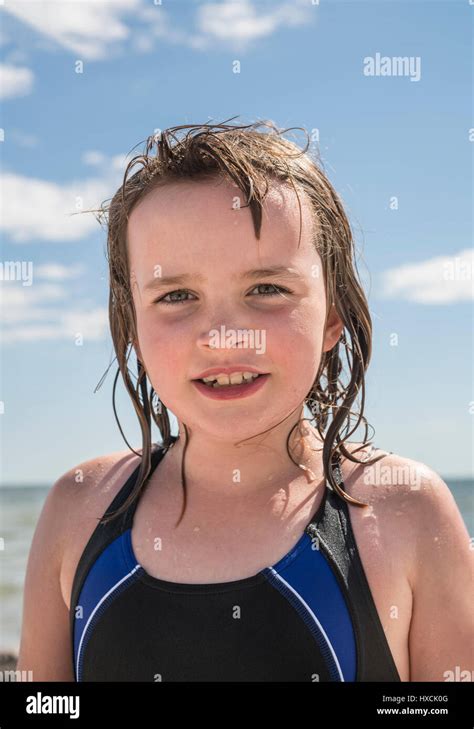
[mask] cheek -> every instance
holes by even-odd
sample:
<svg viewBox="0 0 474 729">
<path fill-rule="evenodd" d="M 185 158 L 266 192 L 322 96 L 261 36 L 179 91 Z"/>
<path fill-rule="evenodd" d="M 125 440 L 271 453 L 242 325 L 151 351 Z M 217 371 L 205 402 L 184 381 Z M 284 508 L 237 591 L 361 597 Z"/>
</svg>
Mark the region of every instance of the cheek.
<svg viewBox="0 0 474 729">
<path fill-rule="evenodd" d="M 184 339 L 177 334 L 176 328 L 170 327 L 157 326 L 149 319 L 137 317 L 137 329 L 139 346 L 148 373 L 155 388 L 155 381 L 163 382 L 169 382 L 173 380 L 173 375 L 181 371 L 186 362 L 183 352 Z"/>
<path fill-rule="evenodd" d="M 281 348 L 283 357 L 302 361 L 314 358 L 315 353 L 320 353 L 323 339 L 324 313 L 315 312 L 314 307 L 302 307 L 295 309 L 288 315 L 275 318 L 268 330 L 268 338 L 277 348 Z"/>
<path fill-rule="evenodd" d="M 304 397 L 311 387 L 316 376 L 321 359 L 323 336 L 323 324 L 312 308 L 311 312 L 293 312 L 293 316 L 286 318 L 285 326 L 273 329 L 270 339 L 269 352 L 278 369 L 287 379 L 289 389 L 296 395 Z"/>
</svg>

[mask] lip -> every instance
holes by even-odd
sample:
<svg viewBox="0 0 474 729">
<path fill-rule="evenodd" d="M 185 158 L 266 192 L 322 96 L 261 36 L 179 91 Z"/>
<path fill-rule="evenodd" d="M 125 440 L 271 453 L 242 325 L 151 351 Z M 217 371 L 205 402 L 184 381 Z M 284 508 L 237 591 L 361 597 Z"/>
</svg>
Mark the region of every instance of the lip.
<svg viewBox="0 0 474 729">
<path fill-rule="evenodd" d="M 262 375 L 265 374 L 270 374 L 261 371 L 252 366 L 246 365 L 236 365 L 229 367 L 216 367 L 210 368 L 197 375 L 197 376 L 191 380 L 198 380 L 213 375 L 217 375 L 221 373 L 229 375 L 236 372 L 249 372 Z"/>
<path fill-rule="evenodd" d="M 231 385 L 220 388 L 211 387 L 198 380 L 193 380 L 192 383 L 203 395 L 211 399 L 220 400 L 240 399 L 245 398 L 255 393 L 263 387 L 271 375 L 268 373 L 260 373 L 262 375 L 249 384 L 237 385 Z M 236 371 L 253 371 L 250 369 L 246 370 L 233 370 Z M 222 369 L 216 372 L 225 372 Z"/>
</svg>

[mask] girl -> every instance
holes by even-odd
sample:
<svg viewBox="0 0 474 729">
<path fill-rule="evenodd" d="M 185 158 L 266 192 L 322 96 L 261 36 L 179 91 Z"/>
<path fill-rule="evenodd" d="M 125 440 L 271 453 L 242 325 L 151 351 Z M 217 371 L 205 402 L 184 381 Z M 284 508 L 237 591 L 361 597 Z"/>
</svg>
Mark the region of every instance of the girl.
<svg viewBox="0 0 474 729">
<path fill-rule="evenodd" d="M 33 670 L 33 680 L 104 681 L 442 681 L 471 672 L 472 621 L 468 587 L 472 554 L 466 527 L 445 482 L 426 465 L 374 448 L 367 439 L 364 378 L 370 359 L 372 326 L 367 301 L 356 273 L 351 229 L 341 203 L 317 159 L 284 138 L 270 122 L 242 126 L 223 124 L 174 127 L 148 139 L 145 152 L 129 162 L 122 185 L 98 217 L 108 214 L 108 258 L 110 269 L 110 326 L 119 368 L 141 425 L 143 448 L 96 458 L 65 473 L 49 492 L 34 538 L 28 564 L 19 669 Z M 362 421 L 366 426 L 362 443 L 347 440 Z M 151 443 L 151 420 L 159 427 L 162 444 Z M 137 355 L 136 383 L 128 365 L 130 353 Z M 172 435 L 168 410 L 176 415 L 179 433 Z M 358 418 L 351 430 L 350 420 L 359 394 Z M 128 179 L 128 172 L 137 162 L 142 166 Z"/>
</svg>

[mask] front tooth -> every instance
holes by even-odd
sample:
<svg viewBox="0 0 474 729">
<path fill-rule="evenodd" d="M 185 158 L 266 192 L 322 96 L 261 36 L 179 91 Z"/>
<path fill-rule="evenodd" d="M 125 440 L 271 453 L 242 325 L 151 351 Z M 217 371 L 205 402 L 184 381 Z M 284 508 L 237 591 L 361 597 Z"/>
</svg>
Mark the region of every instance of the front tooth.
<svg viewBox="0 0 474 729">
<path fill-rule="evenodd" d="M 224 374 L 220 375 L 203 378 L 204 382 L 211 383 L 215 385 L 221 386 L 239 384 L 250 381 L 254 379 L 258 376 L 256 373 L 246 372 L 241 373 L 233 373 L 229 376 Z"/>
<path fill-rule="evenodd" d="M 217 381 L 219 384 L 220 385 L 228 385 L 229 383 L 229 376 L 227 375 L 218 375 L 217 380 Z"/>
</svg>

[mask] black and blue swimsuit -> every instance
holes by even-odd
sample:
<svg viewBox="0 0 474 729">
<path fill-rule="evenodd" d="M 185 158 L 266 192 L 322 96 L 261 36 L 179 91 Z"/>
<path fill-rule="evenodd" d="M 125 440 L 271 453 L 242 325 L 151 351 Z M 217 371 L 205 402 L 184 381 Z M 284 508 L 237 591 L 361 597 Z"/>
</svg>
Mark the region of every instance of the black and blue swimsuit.
<svg viewBox="0 0 474 729">
<path fill-rule="evenodd" d="M 73 581 L 70 616 L 75 681 L 140 681 L 144 682 L 303 681 L 400 681 L 357 549 L 346 502 L 335 493 L 327 483 L 322 501 L 303 534 L 290 551 L 275 564 L 250 577 L 229 582 L 204 584 L 175 583 L 153 577 L 138 563 L 132 548 L 131 533 L 137 498 L 124 514 L 105 525 L 99 523 L 82 553 Z M 107 515 L 123 504 L 135 484 L 138 474 L 138 466 L 106 510 Z M 154 443 L 151 469 L 155 468 L 167 450 Z"/>
</svg>

